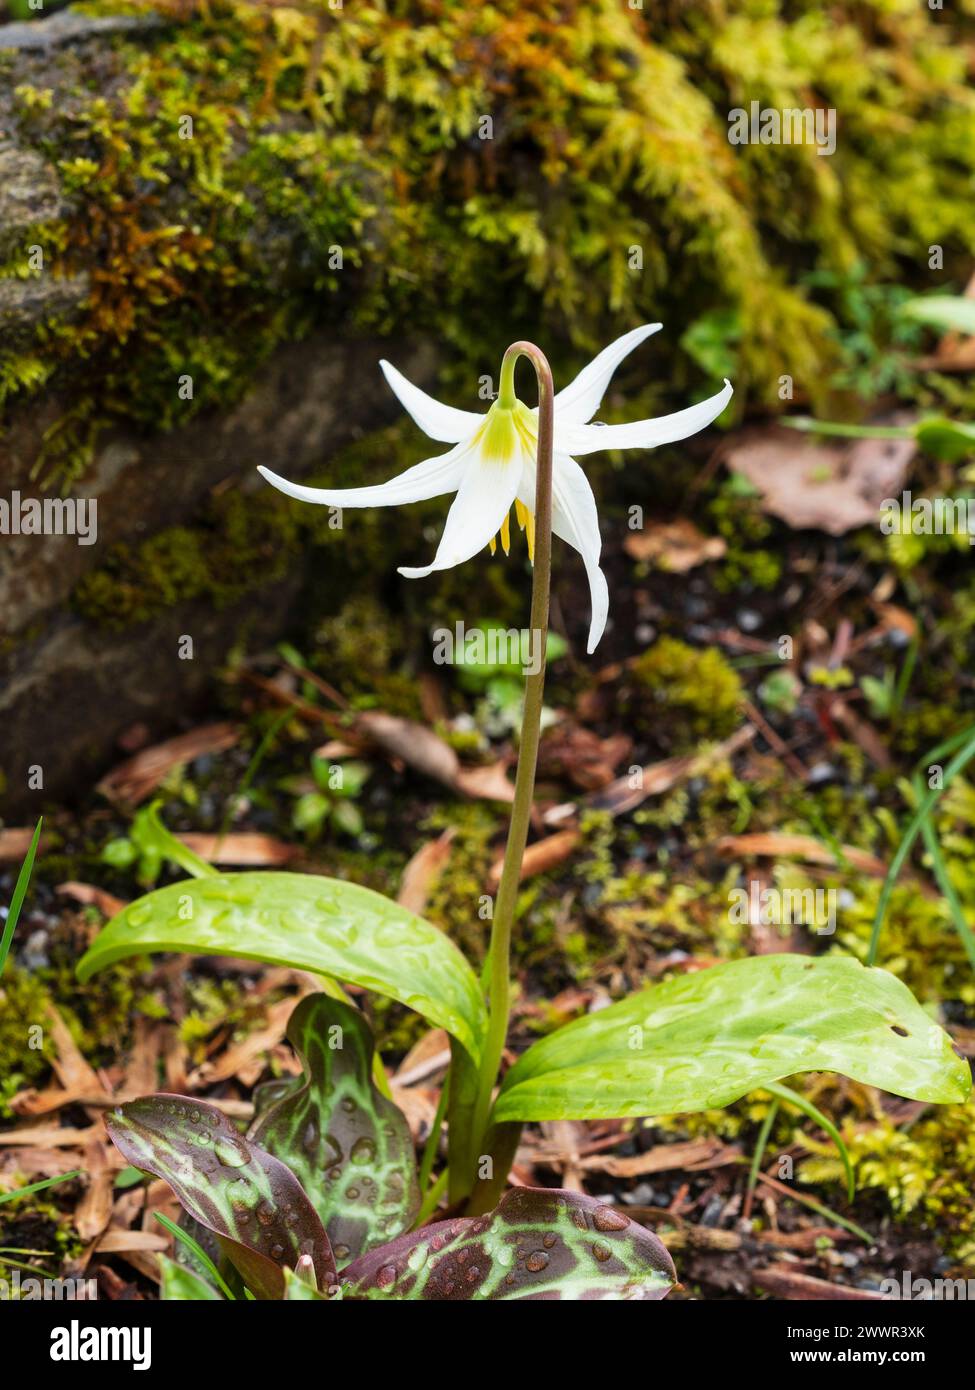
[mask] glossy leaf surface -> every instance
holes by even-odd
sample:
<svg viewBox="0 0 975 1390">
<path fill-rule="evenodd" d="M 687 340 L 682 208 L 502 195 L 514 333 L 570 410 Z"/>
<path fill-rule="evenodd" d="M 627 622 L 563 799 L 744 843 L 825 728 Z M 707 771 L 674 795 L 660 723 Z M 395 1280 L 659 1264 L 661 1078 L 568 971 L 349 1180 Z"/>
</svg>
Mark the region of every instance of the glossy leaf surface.
<svg viewBox="0 0 975 1390">
<path fill-rule="evenodd" d="M 531 1046 L 506 1076 L 494 1115 L 499 1121 L 604 1118 L 674 1114 L 724 1106 L 764 1083 L 807 1071 L 833 1071 L 912 1099 L 947 1103 L 965 1101 L 972 1086 L 968 1064 L 954 1052 L 949 1036 L 930 1019 L 903 983 L 884 970 L 867 968 L 850 958 L 768 955 L 730 962 L 668 981 L 568 1025 Z"/>
<path fill-rule="evenodd" d="M 81 980 L 122 958 L 161 950 L 241 957 L 322 973 L 392 997 L 452 1034 L 472 1056 L 478 1056 L 486 1024 L 486 1010 L 476 976 L 462 954 L 442 932 L 384 896 L 351 883 L 318 876 L 277 872 L 257 872 L 214 876 L 167 886 L 137 900 L 105 926 L 77 967 Z"/>
<path fill-rule="evenodd" d="M 404 1115 L 394 1104 L 379 1093 L 372 1081 L 374 1042 L 368 1023 L 359 1011 L 322 993 L 303 998 L 288 1022 L 287 1037 L 304 1064 L 304 1078 L 267 1109 L 250 1130 L 252 1140 L 287 1164 L 314 1204 L 327 1231 L 338 1266 L 407 1229 L 420 1205 L 413 1141 Z"/>
<path fill-rule="evenodd" d="M 519 1299 L 542 1300 L 661 1300 L 677 1279 L 671 1258 L 658 1238 L 615 1210 L 579 1193 L 544 1189 L 517 1188 L 508 1192 L 494 1212 L 484 1216 L 443 1221 L 407 1234 L 357 1260 L 343 1274 L 343 1298 L 448 1301 Z"/>
<path fill-rule="evenodd" d="M 330 1245 L 317 1213 L 295 1177 L 284 1164 L 241 1136 L 230 1121 L 215 1107 L 177 1095 L 158 1094 L 121 1105 L 105 1117 L 110 1136 L 129 1163 L 166 1181 L 188 1214 L 217 1237 L 221 1247 L 257 1298 L 280 1299 L 284 1291 L 283 1266 L 293 1267 L 302 1253 L 311 1254 L 319 1286 L 326 1287 L 335 1280 L 335 1267 Z"/>
</svg>

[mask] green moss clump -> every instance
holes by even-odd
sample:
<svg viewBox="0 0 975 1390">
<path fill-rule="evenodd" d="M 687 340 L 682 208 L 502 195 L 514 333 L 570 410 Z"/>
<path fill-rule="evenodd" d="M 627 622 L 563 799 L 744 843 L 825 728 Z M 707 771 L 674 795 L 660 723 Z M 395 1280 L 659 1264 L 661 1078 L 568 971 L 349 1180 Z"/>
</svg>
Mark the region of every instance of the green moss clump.
<svg viewBox="0 0 975 1390">
<path fill-rule="evenodd" d="M 242 395 L 255 368 L 277 344 L 327 324 L 376 332 L 431 330 L 447 348 L 449 378 L 457 387 L 496 367 L 505 343 L 530 324 L 566 372 L 623 326 L 663 317 L 672 333 L 657 351 L 666 374 L 640 364 L 639 380 L 668 379 L 668 392 L 725 373 L 735 378 L 737 410 L 750 394 L 778 409 L 780 376 L 788 373 L 807 395 L 823 394 L 857 320 L 850 291 L 856 266 L 927 289 L 927 247 L 944 246 L 946 281 L 959 280 L 975 243 L 966 190 L 975 166 L 974 113 L 964 85 L 969 15 L 933 13 L 909 0 L 843 0 L 828 11 L 813 0 L 772 0 L 737 11 L 711 0 L 694 9 L 667 5 L 654 20 L 615 1 L 411 0 L 358 4 L 337 15 L 324 0 L 295 8 L 235 0 L 155 0 L 166 21 L 156 32 L 100 42 L 94 74 L 85 46 L 53 56 L 4 55 L 8 84 L 0 115 L 16 143 L 39 150 L 56 166 L 69 208 L 23 239 L 50 248 L 54 274 L 90 273 L 91 294 L 79 317 L 44 325 L 35 358 L 0 362 L 0 385 L 24 398 L 48 379 L 74 397 L 44 446 L 52 471 L 67 480 L 82 472 L 106 424 L 122 419 L 155 430 Z M 841 110 L 842 132 L 834 156 L 819 159 L 813 146 L 730 145 L 728 111 L 753 99 L 774 108 L 810 106 Z M 644 414 L 665 403 L 656 387 L 633 403 Z M 8 272 L 22 275 L 23 247 L 13 247 Z M 120 0 L 97 0 L 95 12 L 128 10 Z M 176 391 L 182 375 L 194 377 L 191 401 Z M 800 282 L 810 263 L 820 269 L 819 281 Z"/>
<path fill-rule="evenodd" d="M 678 639 L 662 637 L 633 663 L 628 676 L 624 698 L 627 715 L 636 729 L 664 747 L 679 752 L 691 750 L 701 739 L 719 739 L 727 737 L 739 723 L 739 706 L 742 695 L 742 682 L 717 648 L 697 649 Z"/>
<path fill-rule="evenodd" d="M 346 602 L 336 614 L 325 619 L 315 631 L 315 663 L 333 685 L 358 708 L 375 706 L 387 713 L 409 718 L 419 718 L 422 714 L 415 675 L 403 669 L 405 654 L 404 632 L 391 613 L 372 593 L 361 593 Z"/>
<path fill-rule="evenodd" d="M 448 827 L 455 830 L 447 865 L 432 889 L 424 916 L 451 936 L 472 962 L 483 958 L 490 935 L 490 917 L 481 916 L 490 868 L 496 853 L 491 843 L 504 822 L 485 802 L 457 803 L 433 813 L 424 825 L 424 831 L 436 835 Z"/>
<path fill-rule="evenodd" d="M 271 490 L 257 499 L 230 492 L 209 501 L 197 526 L 168 528 L 138 545 L 120 544 L 113 547 L 102 566 L 83 577 L 73 593 L 74 608 L 93 622 L 114 629 L 122 629 L 155 616 L 177 603 L 207 598 L 220 608 L 236 601 L 246 593 L 283 577 L 298 546 L 302 528 L 295 505 Z"/>
<path fill-rule="evenodd" d="M 971 1271 L 975 1273 L 975 1207 L 971 1201 L 975 1182 L 975 1105 L 937 1106 L 907 1127 L 898 1127 L 885 1116 L 872 1125 L 843 1125 L 859 1192 L 874 1190 L 883 1193 L 896 1217 L 916 1219 L 936 1231 L 945 1251 Z M 841 1179 L 841 1163 L 832 1155 L 825 1153 L 804 1161 L 799 1176 L 807 1183 Z"/>
<path fill-rule="evenodd" d="M 32 1024 L 39 1024 L 43 1028 L 46 1019 L 48 994 L 47 989 L 37 976 L 14 968 L 7 971 L 0 989 L 0 1118 L 13 1118 L 8 1104 L 13 1095 L 25 1087 L 38 1084 L 49 1071 L 50 1062 L 43 1048 L 30 1048 L 28 1033 Z"/>
</svg>

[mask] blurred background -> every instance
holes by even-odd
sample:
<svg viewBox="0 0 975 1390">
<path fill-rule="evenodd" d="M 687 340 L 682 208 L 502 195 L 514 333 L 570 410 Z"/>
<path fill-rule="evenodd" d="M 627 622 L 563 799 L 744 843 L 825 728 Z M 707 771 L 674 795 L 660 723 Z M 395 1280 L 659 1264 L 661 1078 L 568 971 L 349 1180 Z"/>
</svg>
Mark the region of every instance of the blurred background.
<svg viewBox="0 0 975 1390">
<path fill-rule="evenodd" d="M 549 687 L 534 832 L 518 914 L 521 1040 L 665 972 L 762 950 L 866 952 L 882 881 L 941 745 L 972 724 L 975 588 L 968 534 L 878 523 L 886 499 L 970 500 L 975 482 L 973 260 L 975 4 L 933 9 L 914 0 L 493 3 L 200 0 L 0 7 L 0 504 L 0 868 L 7 895 L 39 813 L 47 817 L 35 899 L 0 998 L 0 1120 L 27 1129 L 77 1120 L 43 1053 L 23 1054 L 18 1018 L 56 1007 L 63 1054 L 117 1081 L 151 1055 L 174 1088 L 239 1100 L 279 1055 L 291 979 L 241 964 L 124 966 L 78 990 L 73 962 L 104 916 L 173 872 L 150 833 L 149 805 L 198 852 L 227 865 L 307 867 L 402 895 L 476 957 L 487 940 L 477 903 L 496 881 L 513 775 L 523 678 L 507 663 L 435 664 L 433 629 L 523 625 L 531 579 L 525 546 L 413 583 L 395 571 L 433 556 L 445 500 L 333 518 L 268 489 L 255 466 L 333 488 L 383 481 L 431 452 L 383 382 L 379 357 L 451 404 L 486 409 L 506 345 L 527 336 L 549 353 L 560 386 L 606 343 L 643 321 L 665 325 L 614 377 L 599 417 L 611 422 L 679 410 L 731 379 L 736 393 L 715 429 L 653 453 L 588 456 L 612 601 L 606 638 L 588 659 L 589 591 L 579 556 L 556 543 Z M 975 1272 L 975 1131 L 970 1108 L 926 1109 L 829 1076 L 801 1082 L 843 1130 L 855 1162 L 859 1197 L 847 1206 L 836 1151 L 805 1117 L 776 1112 L 762 1181 L 747 1176 L 767 1099 L 648 1127 L 550 1126 L 530 1134 L 521 1177 L 603 1192 L 662 1222 L 688 1288 L 704 1297 L 807 1296 L 794 1275 L 873 1288 L 892 1269 Z M 951 1029 L 961 1050 L 975 1049 L 975 790 L 962 774 L 950 782 L 893 892 L 878 954 Z M 18 1217 L 4 1242 L 87 1262 L 102 1235 L 64 1191 Z M 417 1019 L 385 1000 L 370 1001 L 386 1049 L 414 1076 L 412 1121 L 420 1134 L 436 1107 Z M 35 1178 L 78 1166 L 80 1148 L 28 1138 L 0 1149 L 0 1177 Z M 754 905 L 764 889 L 830 893 L 832 922 L 765 921 Z M 151 1250 L 141 1246 L 94 1262 L 113 1290 L 152 1278 Z M 808 112 L 807 140 L 788 142 L 764 113 Z M 32 503 L 62 531 L 24 524 Z"/>
</svg>

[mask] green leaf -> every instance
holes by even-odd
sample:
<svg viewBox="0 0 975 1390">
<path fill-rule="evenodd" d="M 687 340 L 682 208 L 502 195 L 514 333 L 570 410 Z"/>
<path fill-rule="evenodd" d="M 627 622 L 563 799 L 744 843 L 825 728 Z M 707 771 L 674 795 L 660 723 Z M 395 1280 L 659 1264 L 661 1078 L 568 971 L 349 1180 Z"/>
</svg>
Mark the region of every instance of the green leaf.
<svg viewBox="0 0 975 1390">
<path fill-rule="evenodd" d="M 597 1199 L 572 1192 L 547 1189 L 517 1188 L 508 1192 L 494 1212 L 482 1217 L 447 1220 L 411 1232 L 357 1260 L 343 1275 L 343 1298 L 442 1301 L 469 1301 L 486 1299 L 573 1300 L 611 1299 L 661 1300 L 677 1280 L 672 1260 L 657 1237 Z"/>
<path fill-rule="evenodd" d="M 944 332 L 953 331 L 975 335 L 975 300 L 963 296 L 941 295 L 919 297 L 908 301 L 901 307 L 901 312 L 907 317 Z"/>
<path fill-rule="evenodd" d="M 497 1121 L 608 1118 L 677 1114 L 725 1106 L 751 1090 L 794 1074 L 816 1070 L 832 1071 L 913 1099 L 947 1103 L 965 1101 L 972 1086 L 968 1064 L 955 1054 L 949 1036 L 929 1018 L 904 984 L 887 972 L 838 955 L 818 959 L 782 953 L 734 961 L 665 982 L 564 1027 L 533 1045 L 506 1075 L 494 1115 Z"/>
<path fill-rule="evenodd" d="M 329 1241 L 314 1208 L 295 1177 L 284 1164 L 241 1136 L 230 1121 L 215 1107 L 177 1095 L 158 1094 L 121 1105 L 105 1117 L 110 1136 L 128 1162 L 166 1181 L 188 1214 L 216 1236 L 221 1248 L 259 1299 L 280 1299 L 284 1292 L 283 1266 L 293 1266 L 303 1253 L 311 1254 L 319 1286 L 326 1287 L 335 1280 L 335 1266 Z"/>
<path fill-rule="evenodd" d="M 165 1255 L 160 1255 L 161 1273 L 161 1298 L 165 1301 L 223 1301 L 220 1294 L 204 1278 L 188 1267 L 179 1264 Z"/>
<path fill-rule="evenodd" d="M 975 451 L 975 425 L 956 421 L 943 417 L 927 417 L 915 424 L 914 433 L 920 447 L 931 456 L 950 462 L 956 462 Z"/>
<path fill-rule="evenodd" d="M 167 860 L 179 866 L 192 877 L 216 876 L 217 870 L 205 861 L 168 830 L 160 818 L 161 800 L 157 800 L 136 814 L 130 832 L 131 841 L 138 849 L 143 859 L 148 858 L 157 863 Z"/>
<path fill-rule="evenodd" d="M 346 834 L 354 837 L 360 835 L 364 827 L 362 816 L 358 808 L 351 801 L 339 800 L 332 805 L 332 824 Z"/>
<path fill-rule="evenodd" d="M 112 839 L 105 844 L 101 853 L 101 861 L 109 866 L 123 870 L 130 867 L 139 857 L 138 851 L 132 840 L 127 837 L 118 837 Z"/>
<path fill-rule="evenodd" d="M 272 1106 L 300 1089 L 302 1085 L 302 1076 L 285 1076 L 260 1083 L 254 1088 L 251 1098 L 255 1110 L 250 1129 L 252 1133 L 258 1122 Z"/>
<path fill-rule="evenodd" d="M 27 892 L 40 839 L 43 818 L 39 818 L 35 828 L 30 846 L 20 869 L 8 910 L 0 941 L 0 976 L 2 976 L 25 896 Z"/>
<path fill-rule="evenodd" d="M 348 761 L 336 764 L 313 755 L 312 762 L 312 771 L 316 782 L 320 789 L 335 797 L 355 798 L 361 791 L 372 771 L 370 764 L 359 761 Z M 338 775 L 333 775 L 333 767 Z"/>
<path fill-rule="evenodd" d="M 331 802 L 319 792 L 309 792 L 300 796 L 293 807 L 292 822 L 295 829 L 303 833 L 314 835 L 318 833 L 331 811 Z"/>
<path fill-rule="evenodd" d="M 463 955 L 443 933 L 382 895 L 357 885 L 324 877 L 287 873 L 256 872 L 225 875 L 167 886 L 137 900 L 104 927 L 77 967 L 81 981 L 119 959 L 159 950 L 248 958 L 311 971 L 344 980 L 398 1000 L 452 1034 L 477 1059 L 486 1027 L 486 1010 L 477 979 Z"/>
<path fill-rule="evenodd" d="M 338 1266 L 408 1229 L 420 1205 L 414 1148 L 408 1124 L 399 1109 L 376 1089 L 372 1081 L 374 1042 L 368 1023 L 357 1010 L 324 994 L 312 994 L 300 1002 L 288 1022 L 287 1037 L 304 1064 L 304 1082 L 273 1104 L 249 1131 L 249 1138 L 288 1165 L 313 1203 L 329 1236 Z"/>
<path fill-rule="evenodd" d="M 314 1288 L 312 1284 L 289 1269 L 285 1269 L 285 1301 L 329 1301 L 328 1297 Z"/>
</svg>

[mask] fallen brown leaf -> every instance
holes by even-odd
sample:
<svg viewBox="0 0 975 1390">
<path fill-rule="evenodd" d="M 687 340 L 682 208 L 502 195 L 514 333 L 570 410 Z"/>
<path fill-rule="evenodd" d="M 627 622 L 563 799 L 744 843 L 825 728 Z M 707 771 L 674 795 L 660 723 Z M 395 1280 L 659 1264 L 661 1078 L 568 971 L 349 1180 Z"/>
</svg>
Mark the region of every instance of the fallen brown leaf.
<svg viewBox="0 0 975 1390">
<path fill-rule="evenodd" d="M 43 1148 L 73 1147 L 86 1145 L 92 1136 L 92 1127 L 79 1128 L 63 1127 L 59 1125 L 47 1125 L 0 1131 L 0 1146 L 9 1147 L 21 1146 Z"/>
<path fill-rule="evenodd" d="M 114 1170 L 107 1161 L 106 1146 L 110 1141 L 103 1130 L 86 1145 L 83 1166 L 87 1180 L 86 1189 L 74 1212 L 74 1224 L 80 1238 L 87 1243 L 104 1233 L 112 1214 Z"/>
<path fill-rule="evenodd" d="M 582 790 L 591 791 L 603 788 L 613 781 L 616 767 L 630 755 L 633 746 L 632 739 L 622 733 L 604 739 L 583 726 L 567 721 L 546 731 L 539 748 L 539 776 L 566 776 Z"/>
<path fill-rule="evenodd" d="M 300 996 L 290 996 L 270 1007 L 265 1024 L 238 1043 L 232 1045 L 226 1049 L 217 1061 L 206 1061 L 194 1070 L 188 1078 L 188 1086 L 191 1091 L 205 1085 L 211 1085 L 236 1077 L 247 1064 L 263 1058 L 264 1054 L 284 1038 L 288 1022 Z"/>
<path fill-rule="evenodd" d="M 771 832 L 722 837 L 716 844 L 717 851 L 725 856 L 762 857 L 793 856 L 813 864 L 838 867 L 835 853 L 830 847 L 809 836 Z M 855 869 L 873 876 L 884 877 L 887 871 L 885 863 L 876 857 L 853 846 L 842 845 L 842 854 Z"/>
<path fill-rule="evenodd" d="M 369 711 L 359 716 L 356 722 L 356 732 L 364 735 L 393 759 L 450 788 L 472 797 L 509 802 L 513 801 L 514 789 L 504 775 L 502 763 L 480 768 L 463 768 L 456 752 L 444 739 L 422 724 L 400 717 L 377 711 Z"/>
<path fill-rule="evenodd" d="M 0 862 L 10 862 L 19 863 L 24 860 L 30 847 L 35 829 L 31 828 L 12 828 L 0 831 Z M 39 839 L 38 853 L 42 853 L 49 842 L 43 834 Z"/>
<path fill-rule="evenodd" d="M 108 1093 L 99 1076 L 84 1057 L 53 1003 L 48 1002 L 49 1031 L 54 1048 L 51 1064 L 57 1078 L 67 1092 Z"/>
<path fill-rule="evenodd" d="M 579 1160 L 584 1170 L 602 1172 L 616 1178 L 631 1178 L 671 1170 L 698 1171 L 739 1163 L 742 1149 L 735 1145 L 727 1145 L 715 1139 L 701 1139 L 657 1146 L 639 1155 L 622 1157 L 609 1154 L 590 1155 Z"/>
<path fill-rule="evenodd" d="M 446 866 L 450 856 L 454 830 L 448 827 L 439 837 L 424 844 L 414 854 L 405 867 L 397 899 L 398 904 L 419 915 L 424 912 L 430 892 Z"/>
<path fill-rule="evenodd" d="M 881 1292 L 837 1284 L 798 1272 L 791 1265 L 779 1264 L 753 1270 L 751 1279 L 760 1288 L 785 1300 L 844 1301 L 885 1301 L 885 1295 Z"/>
<path fill-rule="evenodd" d="M 195 853 L 205 860 L 216 865 L 226 865 L 255 867 L 274 866 L 287 863 L 297 855 L 299 849 L 272 836 L 256 832 L 230 833 L 224 836 L 189 832 L 176 837 Z"/>
<path fill-rule="evenodd" d="M 755 728 L 750 724 L 746 724 L 725 741 L 699 754 L 670 758 L 644 767 L 634 774 L 627 773 L 606 787 L 582 799 L 579 804 L 587 809 L 606 810 L 613 816 L 624 814 L 639 806 L 650 796 L 666 792 L 686 777 L 696 775 L 722 759 L 731 756 L 755 737 Z M 547 811 L 544 819 L 546 824 L 558 823 L 565 818 L 567 808 L 559 806 Z"/>
<path fill-rule="evenodd" d="M 878 523 L 881 502 L 900 492 L 916 448 L 913 439 L 860 439 L 848 444 L 826 442 L 778 425 L 747 430 L 728 442 L 722 451 L 725 465 L 758 488 L 762 509 L 786 522 L 793 529 L 814 528 L 838 536 L 860 526 Z M 906 425 L 911 421 L 904 416 L 893 423 Z"/>
<path fill-rule="evenodd" d="M 129 904 L 108 892 L 93 885 L 75 881 L 68 881 L 57 886 L 56 892 L 84 905 L 95 905 L 108 919 L 118 915 Z"/>
<path fill-rule="evenodd" d="M 241 735 L 240 726 L 227 722 L 213 723 L 140 751 L 109 772 L 97 785 L 97 790 L 110 799 L 137 806 L 156 789 L 172 769 L 192 761 L 206 753 L 220 753 L 236 745 Z"/>
<path fill-rule="evenodd" d="M 450 1048 L 449 1035 L 441 1028 L 431 1030 L 424 1034 L 403 1059 L 392 1079 L 395 1084 L 402 1088 L 408 1087 L 431 1076 L 444 1069 L 450 1062 Z"/>
<path fill-rule="evenodd" d="M 170 1238 L 165 1235 L 143 1230 L 125 1230 L 114 1226 L 104 1232 L 96 1247 L 99 1253 L 126 1253 L 138 1251 L 148 1251 L 161 1252 L 168 1249 Z"/>
<path fill-rule="evenodd" d="M 523 857 L 520 874 L 522 880 L 547 871 L 568 859 L 581 842 L 581 835 L 578 830 L 568 829 L 546 837 L 528 846 Z M 502 854 L 492 865 L 488 877 L 488 886 L 493 893 L 499 886 L 504 859 Z"/>
<path fill-rule="evenodd" d="M 491 800 L 507 804 L 514 803 L 514 785 L 509 780 L 506 774 L 507 765 L 504 759 L 492 764 L 469 767 L 460 767 L 454 782 L 455 788 L 473 799 Z"/>
<path fill-rule="evenodd" d="M 681 518 L 669 523 L 659 523 L 630 534 L 624 539 L 623 548 L 630 556 L 639 561 L 652 561 L 660 569 L 674 573 L 684 573 L 706 562 L 721 558 L 727 550 L 725 539 L 715 536 L 707 537 L 689 519 Z"/>
</svg>

